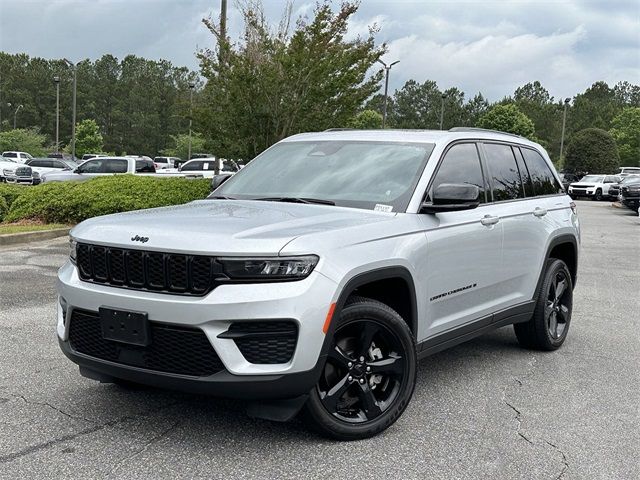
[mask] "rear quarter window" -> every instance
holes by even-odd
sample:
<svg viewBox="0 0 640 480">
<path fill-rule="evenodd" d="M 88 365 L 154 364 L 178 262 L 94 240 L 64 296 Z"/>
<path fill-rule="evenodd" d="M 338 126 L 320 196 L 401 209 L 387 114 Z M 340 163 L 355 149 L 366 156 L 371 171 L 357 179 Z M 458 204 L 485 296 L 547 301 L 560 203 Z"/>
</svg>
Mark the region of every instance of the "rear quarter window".
<svg viewBox="0 0 640 480">
<path fill-rule="evenodd" d="M 553 174 L 549 166 L 543 157 L 535 150 L 528 148 L 521 148 L 522 153 L 533 184 L 534 192 L 536 196 L 557 194 L 563 192 L 563 187 L 559 183 Z"/>
<path fill-rule="evenodd" d="M 522 182 L 514 154 L 511 146 L 504 144 L 484 143 L 483 146 L 487 159 L 487 163 L 493 196 L 493 201 L 499 201 L 519 199 L 525 197 Z"/>
</svg>

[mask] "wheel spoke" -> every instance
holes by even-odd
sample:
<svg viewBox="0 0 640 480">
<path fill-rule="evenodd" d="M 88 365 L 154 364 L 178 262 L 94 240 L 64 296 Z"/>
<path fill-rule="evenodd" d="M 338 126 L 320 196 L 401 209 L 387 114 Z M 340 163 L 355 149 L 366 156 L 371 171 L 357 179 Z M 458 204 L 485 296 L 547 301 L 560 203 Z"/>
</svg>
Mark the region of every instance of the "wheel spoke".
<svg viewBox="0 0 640 480">
<path fill-rule="evenodd" d="M 354 361 L 336 344 L 329 352 L 328 359 L 332 360 L 337 365 L 345 368 L 349 368 L 348 363 Z"/>
<path fill-rule="evenodd" d="M 337 409 L 337 405 L 339 401 L 351 385 L 352 384 L 348 381 L 348 377 L 345 375 L 342 379 L 327 392 L 322 399 L 323 403 L 330 412 L 334 413 Z"/>
<path fill-rule="evenodd" d="M 545 303 L 544 318 L 548 318 L 552 313 L 554 310 L 554 305 L 553 301 L 548 301 Z"/>
<path fill-rule="evenodd" d="M 370 322 L 366 322 L 360 333 L 360 336 L 358 340 L 357 351 L 357 357 L 363 356 L 368 359 L 368 352 L 373 340 L 373 338 L 380 329 L 376 325 Z"/>
<path fill-rule="evenodd" d="M 367 382 L 363 384 L 358 384 L 359 387 L 357 391 L 358 398 L 359 398 L 362 404 L 362 407 L 368 420 L 371 420 L 379 416 L 383 412 L 378 405 L 375 397 Z"/>
<path fill-rule="evenodd" d="M 386 375 L 402 374 L 404 370 L 403 360 L 401 356 L 389 356 L 389 357 L 379 360 L 365 363 L 367 367 L 370 367 L 372 374 L 388 374 Z"/>
<path fill-rule="evenodd" d="M 556 312 L 554 311 L 549 318 L 549 331 L 554 339 L 558 338 L 558 329 L 557 327 L 558 325 Z"/>
<path fill-rule="evenodd" d="M 556 283 L 555 288 L 555 300 L 557 300 L 561 298 L 566 288 L 566 278 L 561 281 Z"/>
<path fill-rule="evenodd" d="M 559 319 L 563 322 L 561 323 L 566 323 L 568 319 L 569 310 L 567 306 L 563 305 L 560 305 L 560 309 L 559 313 L 561 318 Z"/>
</svg>

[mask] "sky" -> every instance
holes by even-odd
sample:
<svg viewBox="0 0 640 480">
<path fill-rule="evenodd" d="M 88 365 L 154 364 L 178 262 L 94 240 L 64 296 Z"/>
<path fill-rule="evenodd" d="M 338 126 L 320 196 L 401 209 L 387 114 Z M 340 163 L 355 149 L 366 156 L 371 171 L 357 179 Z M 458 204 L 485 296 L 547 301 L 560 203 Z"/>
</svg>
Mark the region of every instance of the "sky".
<svg viewBox="0 0 640 480">
<path fill-rule="evenodd" d="M 459 87 L 469 97 L 480 91 L 493 102 L 513 93 L 516 88 L 530 81 L 539 80 L 555 98 L 572 97 L 600 79 L 612 84 L 625 80 L 640 85 L 640 0 L 502 0 L 461 0 L 439 1 L 415 0 L 362 0 L 360 8 L 352 20 L 348 36 L 367 35 L 370 26 L 377 25 L 376 41 L 388 45 L 388 52 L 383 58 L 386 62 L 401 61 L 391 70 L 390 91 L 400 88 L 407 80 L 435 80 L 440 88 Z M 129 54 L 155 59 L 167 59 L 176 65 L 198 70 L 196 50 L 214 46 L 214 38 L 201 22 L 202 18 L 219 15 L 220 0 L 0 0 L 0 50 L 10 53 L 25 53 L 46 58 L 95 59 L 109 52 L 119 58 Z M 242 21 L 235 0 L 229 0 L 229 34 L 236 40 L 242 29 Z M 285 0 L 263 0 L 266 16 L 276 24 L 282 16 Z M 294 17 L 311 15 L 316 1 L 295 0 L 293 4 Z"/>
</svg>

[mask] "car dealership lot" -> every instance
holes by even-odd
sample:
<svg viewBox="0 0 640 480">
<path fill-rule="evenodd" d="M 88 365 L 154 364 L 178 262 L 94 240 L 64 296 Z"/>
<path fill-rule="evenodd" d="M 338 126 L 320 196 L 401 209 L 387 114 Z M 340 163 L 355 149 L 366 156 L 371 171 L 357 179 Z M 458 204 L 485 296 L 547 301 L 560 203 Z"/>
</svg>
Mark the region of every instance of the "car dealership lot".
<svg viewBox="0 0 640 480">
<path fill-rule="evenodd" d="M 0 478 L 69 476 L 123 478 L 196 477 L 219 478 L 382 478 L 393 475 L 404 478 L 636 478 L 640 476 L 638 431 L 640 427 L 640 333 L 640 220 L 628 209 L 614 209 L 610 203 L 578 201 L 583 237 L 573 320 L 567 343 L 553 353 L 531 352 L 519 348 L 510 326 L 421 361 L 414 399 L 396 425 L 376 438 L 354 443 L 333 443 L 308 432 L 301 423 L 279 424 L 247 418 L 242 403 L 156 390 L 126 390 L 113 385 L 102 385 L 79 376 L 77 369 L 58 349 L 54 330 L 55 272 L 69 253 L 65 239 L 0 250 Z"/>
</svg>

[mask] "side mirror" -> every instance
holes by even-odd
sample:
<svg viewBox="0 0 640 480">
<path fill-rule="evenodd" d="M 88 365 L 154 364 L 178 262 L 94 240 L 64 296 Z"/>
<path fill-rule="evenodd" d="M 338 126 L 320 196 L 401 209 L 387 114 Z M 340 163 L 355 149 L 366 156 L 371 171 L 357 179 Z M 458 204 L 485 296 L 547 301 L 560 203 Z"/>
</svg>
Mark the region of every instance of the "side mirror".
<svg viewBox="0 0 640 480">
<path fill-rule="evenodd" d="M 213 176 L 211 184 L 211 191 L 215 190 L 233 175 L 231 174 L 219 174 Z"/>
<path fill-rule="evenodd" d="M 433 214 L 443 212 L 450 212 L 474 209 L 478 207 L 480 203 L 480 189 L 476 185 L 466 184 L 441 184 L 433 190 L 433 199 L 431 203 L 423 203 L 419 213 L 428 213 Z"/>
<path fill-rule="evenodd" d="M 79 174 L 82 173 L 80 169 L 80 167 L 76 167 L 73 171 L 73 173 Z"/>
</svg>

